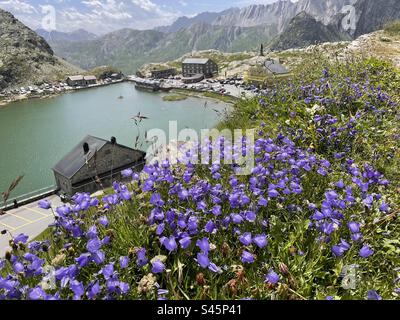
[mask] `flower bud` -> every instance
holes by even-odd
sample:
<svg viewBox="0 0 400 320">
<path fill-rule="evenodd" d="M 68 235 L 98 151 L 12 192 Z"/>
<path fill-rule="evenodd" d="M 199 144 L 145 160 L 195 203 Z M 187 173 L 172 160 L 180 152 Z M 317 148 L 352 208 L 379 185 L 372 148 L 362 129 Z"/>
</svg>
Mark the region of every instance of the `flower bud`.
<svg viewBox="0 0 400 320">
<path fill-rule="evenodd" d="M 9 261 L 10 261 L 12 256 L 10 252 L 8 250 L 5 254 L 5 259 Z"/>
<path fill-rule="evenodd" d="M 128 257 L 131 259 L 133 259 L 135 256 L 138 250 L 136 249 L 138 248 L 130 248 L 128 253 Z"/>
<path fill-rule="evenodd" d="M 75 254 L 75 249 L 73 247 L 69 247 L 68 250 L 68 252 L 71 256 Z"/>
<path fill-rule="evenodd" d="M 221 248 L 221 250 L 223 257 L 227 257 L 229 255 L 230 249 L 229 245 L 225 242 L 224 242 Z"/>
<path fill-rule="evenodd" d="M 205 285 L 205 281 L 204 274 L 202 273 L 200 273 L 196 275 L 196 281 L 198 285 L 203 286 Z"/>
<path fill-rule="evenodd" d="M 115 231 L 116 230 L 110 229 L 106 231 L 106 235 L 109 236 L 111 241 L 115 239 Z"/>
<path fill-rule="evenodd" d="M 289 269 L 287 265 L 283 263 L 280 263 L 279 266 L 279 271 L 284 275 L 288 275 L 289 273 Z"/>
<path fill-rule="evenodd" d="M 57 266 L 59 266 L 63 264 L 66 258 L 66 255 L 64 253 L 57 255 L 52 261 L 52 265 Z"/>
</svg>

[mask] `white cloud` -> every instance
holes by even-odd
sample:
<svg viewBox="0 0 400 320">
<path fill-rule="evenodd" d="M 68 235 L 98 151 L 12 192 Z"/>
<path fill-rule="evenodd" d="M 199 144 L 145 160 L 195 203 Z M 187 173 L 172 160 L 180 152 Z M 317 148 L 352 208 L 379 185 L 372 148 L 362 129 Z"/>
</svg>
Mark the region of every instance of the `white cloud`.
<svg viewBox="0 0 400 320">
<path fill-rule="evenodd" d="M 132 3 L 137 6 L 146 11 L 158 10 L 158 9 L 157 5 L 152 2 L 153 1 L 147 0 L 132 0 Z"/>
<path fill-rule="evenodd" d="M 26 2 L 18 0 L 8 0 L 6 1 L 0 1 L 0 6 L 5 9 L 7 10 L 11 10 L 16 14 L 30 14 L 37 13 L 37 11 L 33 6 Z"/>
<path fill-rule="evenodd" d="M 139 29 L 152 29 L 157 26 L 170 24 L 183 14 L 179 10 L 168 7 L 164 5 L 158 5 L 152 0 L 84 0 L 80 1 L 72 0 L 56 0 L 51 2 L 56 10 L 56 30 L 65 32 L 83 28 L 82 29 L 98 34 L 102 34 L 124 28 Z M 40 9 L 39 5 L 37 10 L 31 5 L 23 0 L 0 0 L 0 7 L 15 14 L 18 19 L 33 29 L 41 28 L 41 23 L 44 17 L 43 13 Z M 44 5 L 48 0 L 40 0 Z"/>
</svg>

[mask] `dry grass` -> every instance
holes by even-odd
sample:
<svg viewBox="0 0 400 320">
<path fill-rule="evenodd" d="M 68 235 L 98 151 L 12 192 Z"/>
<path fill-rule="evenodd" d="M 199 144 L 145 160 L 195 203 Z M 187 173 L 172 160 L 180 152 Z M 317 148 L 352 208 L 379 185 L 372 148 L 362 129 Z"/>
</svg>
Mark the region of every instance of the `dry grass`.
<svg viewBox="0 0 400 320">
<path fill-rule="evenodd" d="M 2 192 L 3 202 L 4 202 L 4 206 L 6 206 L 6 203 L 10 196 L 12 191 L 16 188 L 21 181 L 23 179 L 24 175 L 20 175 L 22 176 L 19 176 L 14 180 L 6 191 Z"/>
</svg>

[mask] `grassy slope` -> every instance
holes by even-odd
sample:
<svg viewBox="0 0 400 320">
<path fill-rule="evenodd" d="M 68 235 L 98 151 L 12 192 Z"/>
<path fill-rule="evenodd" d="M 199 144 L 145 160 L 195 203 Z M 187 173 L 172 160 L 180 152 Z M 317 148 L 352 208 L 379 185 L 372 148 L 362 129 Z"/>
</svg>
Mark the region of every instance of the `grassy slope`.
<svg viewBox="0 0 400 320">
<path fill-rule="evenodd" d="M 110 235 L 113 241 L 106 251 L 109 259 L 114 260 L 134 252 L 134 248 L 146 247 L 150 259 L 159 254 L 165 255 L 167 259 L 166 265 L 171 271 L 157 277 L 158 284 L 169 290 L 169 299 L 233 299 L 247 297 L 270 300 L 272 296 L 279 299 L 324 299 L 328 295 L 341 299 L 365 299 L 368 290 L 375 289 L 386 299 L 396 298 L 394 280 L 398 276 L 394 269 L 400 264 L 400 230 L 397 219 L 400 207 L 399 188 L 400 153 L 398 145 L 399 129 L 398 125 L 399 107 L 375 100 L 375 95 L 363 94 L 351 100 L 347 97 L 355 97 L 357 87 L 345 85 L 346 80 L 364 86 L 366 78 L 375 89 L 379 86 L 390 95 L 396 103 L 400 103 L 398 88 L 400 84 L 400 73 L 389 65 L 374 59 L 364 60 L 356 58 L 341 64 L 328 62 L 323 56 L 310 56 L 304 60 L 303 67 L 291 83 L 279 82 L 268 97 L 240 102 L 227 120 L 220 124 L 219 128 L 261 128 L 267 137 L 276 137 L 279 132 L 290 135 L 298 147 L 314 149 L 317 156 L 328 159 L 331 163 L 331 173 L 325 178 L 315 172 L 303 173 L 303 193 L 299 196 L 291 196 L 283 203 L 273 201 L 259 213 L 269 219 L 267 250 L 257 250 L 257 264 L 243 265 L 240 258 L 243 247 L 232 234 L 231 229 L 210 236 L 211 242 L 217 246 L 210 254 L 217 265 L 227 265 L 229 270 L 220 275 L 199 268 L 194 260 L 196 249 L 169 255 L 160 245 L 154 227 L 147 226 L 146 221 L 153 207 L 149 202 L 152 193 L 143 192 L 135 183 L 130 186 L 135 194 L 133 199 L 114 209 L 108 216 L 110 223 L 108 228 L 98 227 L 101 236 Z M 383 173 L 391 182 L 388 188 L 375 187 L 369 192 L 380 193 L 391 206 L 391 215 L 385 215 L 375 208 L 371 211 L 360 205 L 345 210 L 346 218 L 361 221 L 364 241 L 374 248 L 376 254 L 365 260 L 358 256 L 359 246 L 355 245 L 342 259 L 333 258 L 331 251 L 331 245 L 339 242 L 341 237 L 350 237 L 345 225 L 339 234 L 333 234 L 331 244 L 321 244 L 316 241 L 317 234 L 308 228 L 310 212 L 306 209 L 308 201 L 320 205 L 326 191 L 343 176 L 349 184 L 352 180 L 343 170 L 344 161 L 335 159 L 334 153 L 347 149 L 346 158 L 351 158 L 360 165 L 367 163 Z M 327 103 L 320 114 L 330 114 L 339 120 L 336 125 L 319 128 L 327 131 L 318 131 L 309 109 L 315 105 L 306 103 L 302 86 L 314 84 L 318 89 L 318 83 L 329 84 L 323 91 L 323 96 L 334 99 L 332 103 Z M 127 271 L 119 270 L 121 279 L 131 285 L 128 298 L 156 298 L 155 291 L 139 294 L 137 284 L 150 270 L 148 266 L 141 270 L 131 266 Z M 358 264 L 360 281 L 355 290 L 343 290 L 339 276 L 343 267 L 349 264 Z M 356 123 L 357 134 L 352 139 L 346 130 L 338 136 L 334 146 L 326 141 L 327 135 L 346 124 L 358 111 L 364 115 Z M 223 169 L 221 178 L 215 181 L 206 167 L 198 167 L 195 174 L 196 180 L 203 179 L 213 184 L 220 183 L 229 190 L 229 169 Z M 162 183 L 156 188 L 164 200 L 171 199 L 170 206 L 184 211 L 188 208 L 196 209 L 195 203 L 189 202 L 182 207 L 172 195 L 168 195 L 170 188 L 168 184 Z M 66 264 L 72 263 L 79 254 L 84 251 L 85 241 L 73 239 L 73 248 L 67 251 Z M 281 274 L 280 286 L 267 286 L 263 284 L 264 276 L 271 267 Z M 85 229 L 92 225 L 94 217 L 99 216 L 96 210 L 82 216 L 81 221 Z M 82 270 L 81 279 L 90 279 L 99 267 L 92 266 Z M 61 234 L 51 238 L 58 239 L 52 250 L 62 249 L 62 243 L 72 241 Z M 255 233 L 262 231 L 255 224 L 245 224 L 246 229 Z M 330 77 L 322 82 L 322 65 L 329 69 Z M 287 203 L 303 208 L 295 213 L 288 211 Z M 232 212 L 227 203 L 222 203 L 224 215 Z M 290 274 L 283 273 L 282 262 L 289 268 Z M 241 181 L 248 185 L 247 178 L 242 176 Z M 370 111 L 372 103 L 378 112 Z M 175 176 L 182 176 L 178 168 Z M 205 285 L 200 280 L 204 277 Z"/>
</svg>

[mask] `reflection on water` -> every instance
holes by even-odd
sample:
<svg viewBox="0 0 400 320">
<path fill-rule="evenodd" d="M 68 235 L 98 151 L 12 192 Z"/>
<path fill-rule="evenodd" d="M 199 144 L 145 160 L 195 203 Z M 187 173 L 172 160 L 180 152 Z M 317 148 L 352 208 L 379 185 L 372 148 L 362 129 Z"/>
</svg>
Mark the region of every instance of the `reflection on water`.
<svg viewBox="0 0 400 320">
<path fill-rule="evenodd" d="M 166 102 L 162 100 L 162 95 L 135 90 L 133 85 L 129 83 L 123 83 L 106 87 L 65 94 L 51 99 L 22 101 L 0 109 L 0 191 L 5 190 L 14 178 L 21 174 L 26 175 L 12 195 L 14 197 L 55 184 L 51 169 L 65 154 L 88 134 L 108 139 L 112 136 L 117 137 L 118 142 L 134 148 L 138 130 L 143 135 L 148 129 L 159 128 L 168 131 L 169 120 L 177 120 L 179 129 L 190 128 L 197 130 L 213 127 L 220 119 L 215 109 L 221 111 L 226 108 L 225 104 L 211 101 L 205 104 L 203 100 L 196 98 L 190 98 L 184 101 Z M 147 118 L 140 123 L 139 130 L 136 126 L 133 119 L 139 112 Z M 147 149 L 143 138 L 138 142 L 142 151 Z"/>
</svg>

